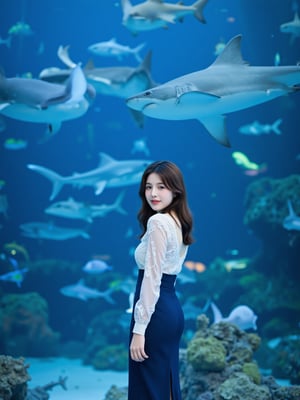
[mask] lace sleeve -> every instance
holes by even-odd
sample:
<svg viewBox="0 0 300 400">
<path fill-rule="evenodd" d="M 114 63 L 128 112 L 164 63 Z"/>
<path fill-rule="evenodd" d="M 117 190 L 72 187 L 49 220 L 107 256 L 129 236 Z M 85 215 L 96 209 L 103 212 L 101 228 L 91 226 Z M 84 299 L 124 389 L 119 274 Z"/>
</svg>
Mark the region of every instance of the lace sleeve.
<svg viewBox="0 0 300 400">
<path fill-rule="evenodd" d="M 140 297 L 135 306 L 134 313 L 135 324 L 133 329 L 133 333 L 144 334 L 153 312 L 159 296 L 160 290 L 160 286 L 162 275 L 163 266 L 165 261 L 167 248 L 167 232 L 163 225 L 158 219 L 151 217 L 148 222 L 147 233 L 147 244 L 145 260 L 145 270 L 140 293 Z"/>
</svg>

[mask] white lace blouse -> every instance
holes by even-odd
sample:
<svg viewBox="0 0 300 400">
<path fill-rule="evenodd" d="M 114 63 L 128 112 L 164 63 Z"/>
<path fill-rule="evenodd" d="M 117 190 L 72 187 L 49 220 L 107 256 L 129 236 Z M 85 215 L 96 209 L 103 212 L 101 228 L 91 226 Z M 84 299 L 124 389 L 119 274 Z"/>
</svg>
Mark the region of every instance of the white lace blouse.
<svg viewBox="0 0 300 400">
<path fill-rule="evenodd" d="M 135 259 L 139 269 L 144 269 L 144 275 L 141 287 L 140 297 L 135 306 L 134 313 L 134 323 L 133 333 L 144 334 L 159 297 L 161 279 L 163 273 L 176 275 L 181 271 L 183 263 L 187 253 L 188 246 L 184 245 L 182 241 L 182 234 L 181 229 L 169 213 L 157 213 L 150 217 L 147 224 L 147 230 L 140 243 L 135 251 Z"/>
</svg>

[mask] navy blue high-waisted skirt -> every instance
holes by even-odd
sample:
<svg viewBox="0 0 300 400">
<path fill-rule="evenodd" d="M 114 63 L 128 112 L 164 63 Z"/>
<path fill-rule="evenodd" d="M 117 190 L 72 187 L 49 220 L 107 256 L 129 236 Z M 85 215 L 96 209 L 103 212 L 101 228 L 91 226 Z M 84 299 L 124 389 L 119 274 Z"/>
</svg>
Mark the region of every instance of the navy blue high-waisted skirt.
<svg viewBox="0 0 300 400">
<path fill-rule="evenodd" d="M 128 400 L 170 400 L 170 394 L 172 393 L 172 400 L 181 400 L 179 377 L 179 344 L 184 326 L 184 318 L 181 306 L 175 292 L 175 285 L 176 275 L 163 274 L 160 289 L 160 295 L 145 333 L 145 352 L 150 357 L 142 362 L 136 362 L 132 360 L 129 353 L 129 375 Z M 134 301 L 134 306 L 140 296 L 140 290 L 144 274 L 144 270 L 139 270 Z M 130 330 L 130 341 L 131 341 L 134 319 L 132 315 Z"/>
</svg>

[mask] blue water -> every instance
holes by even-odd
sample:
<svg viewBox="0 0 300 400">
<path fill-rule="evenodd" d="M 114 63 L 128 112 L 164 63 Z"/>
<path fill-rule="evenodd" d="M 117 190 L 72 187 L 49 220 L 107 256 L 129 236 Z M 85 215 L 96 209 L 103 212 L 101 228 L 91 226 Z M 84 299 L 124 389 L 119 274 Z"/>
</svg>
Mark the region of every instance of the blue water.
<svg viewBox="0 0 300 400">
<path fill-rule="evenodd" d="M 188 258 L 208 265 L 217 257 L 227 258 L 231 249 L 237 249 L 241 257 L 252 257 L 259 251 L 261 243 L 243 224 L 245 191 L 249 184 L 262 176 L 280 178 L 299 172 L 300 139 L 299 134 L 300 116 L 299 112 L 300 96 L 296 94 L 228 115 L 227 127 L 232 149 L 225 148 L 215 142 L 198 121 L 168 121 L 146 118 L 144 129 L 138 129 L 122 99 L 99 95 L 86 114 L 78 119 L 65 122 L 57 135 L 44 143 L 39 143 L 45 132 L 45 125 L 23 122 L 6 118 L 6 130 L 1 133 L 1 142 L 10 137 L 21 138 L 29 142 L 26 149 L 13 151 L 0 147 L 0 178 L 7 183 L 0 192 L 8 197 L 8 219 L 1 215 L 0 245 L 14 241 L 26 246 L 32 260 L 55 258 L 75 262 L 82 266 L 96 254 L 108 254 L 115 271 L 130 276 L 135 264 L 129 249 L 136 246 L 139 232 L 136 215 L 140 204 L 136 186 L 127 187 L 123 206 L 128 212 L 127 217 L 113 212 L 104 218 L 98 218 L 89 226 L 90 240 L 80 238 L 63 241 L 38 240 L 22 237 L 19 224 L 35 221 L 52 221 L 62 226 L 86 228 L 85 222 L 46 216 L 44 209 L 50 204 L 51 184 L 47 179 L 27 169 L 26 164 L 38 164 L 56 171 L 62 175 L 70 175 L 74 172 L 84 172 L 98 166 L 98 152 L 104 152 L 119 160 L 134 158 L 148 158 L 142 153 L 130 154 L 135 139 L 146 138 L 151 160 L 168 159 L 177 163 L 184 173 L 190 206 L 194 216 L 196 242 L 190 249 Z M 226 42 L 237 34 L 242 34 L 242 55 L 252 65 L 273 66 L 275 53 L 280 53 L 281 65 L 295 65 L 300 59 L 299 38 L 290 46 L 289 35 L 280 32 L 279 25 L 293 19 L 293 1 L 262 1 L 210 0 L 204 10 L 207 23 L 201 25 L 192 15 L 166 29 L 144 32 L 134 37 L 121 23 L 122 13 L 119 1 L 80 0 L 22 1 L 12 0 L 2 2 L 0 36 L 5 38 L 10 27 L 22 20 L 31 26 L 34 35 L 14 37 L 10 48 L 0 45 L 0 64 L 7 77 L 22 76 L 29 72 L 36 78 L 42 69 L 53 66 L 64 68 L 56 54 L 59 45 L 70 45 L 71 58 L 85 65 L 91 56 L 86 49 L 90 44 L 115 37 L 118 42 L 134 47 L 145 41 L 142 57 L 150 48 L 153 52 L 152 77 L 157 82 L 162 83 L 182 75 L 208 67 L 214 60 L 215 45 L 222 40 Z M 80 189 L 65 186 L 55 201 L 73 197 L 78 201 L 94 204 L 112 204 L 121 189 L 107 189 L 97 198 L 91 188 Z M 279 118 L 283 119 L 281 135 L 248 136 L 239 133 L 239 127 L 257 120 L 270 124 Z M 267 163 L 268 169 L 265 174 L 257 177 L 246 176 L 234 162 L 232 156 L 232 151 L 241 151 L 258 164 Z M 122 63 L 112 58 L 94 58 L 96 66 L 128 65 L 136 67 L 137 63 L 133 57 L 125 58 Z M 53 304 L 67 308 L 66 299 L 53 293 Z M 5 286 L 5 291 L 17 293 L 19 289 L 13 284 Z M 52 316 L 56 330 L 64 317 Z M 35 290 L 47 293 L 47 288 L 41 290 L 37 281 Z M 88 135 L 88 125 L 93 126 L 93 135 Z M 83 314 L 85 305 L 80 303 L 77 307 Z M 132 228 L 133 235 L 127 239 L 126 232 Z"/>
</svg>

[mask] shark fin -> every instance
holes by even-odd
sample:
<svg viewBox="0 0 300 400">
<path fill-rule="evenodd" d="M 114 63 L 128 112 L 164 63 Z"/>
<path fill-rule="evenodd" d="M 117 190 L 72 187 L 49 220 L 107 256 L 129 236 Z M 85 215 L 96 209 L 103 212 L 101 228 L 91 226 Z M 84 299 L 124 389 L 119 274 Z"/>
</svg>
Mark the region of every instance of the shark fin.
<svg viewBox="0 0 300 400">
<path fill-rule="evenodd" d="M 205 127 L 213 138 L 219 143 L 227 147 L 231 147 L 229 140 L 227 136 L 225 122 L 225 117 L 221 115 L 214 115 L 208 118 L 201 118 L 201 120 L 199 120 Z"/>
<path fill-rule="evenodd" d="M 245 60 L 244 62 L 241 52 L 241 43 L 242 35 L 238 35 L 234 37 L 233 37 L 226 45 L 222 52 L 217 58 L 212 65 L 213 66 L 217 66 L 226 64 L 230 65 L 234 64 L 239 65 L 249 65 Z"/>
<path fill-rule="evenodd" d="M 144 126 L 144 114 L 140 111 L 132 109 L 129 109 L 136 123 L 139 128 L 143 128 Z"/>
<path fill-rule="evenodd" d="M 0 111 L 5 109 L 6 107 L 10 106 L 10 103 L 3 103 L 1 104 L 0 105 Z"/>
<path fill-rule="evenodd" d="M 76 63 L 75 63 L 70 59 L 69 52 L 69 45 L 67 46 L 62 46 L 60 45 L 57 52 L 58 57 L 64 64 L 70 68 L 72 68 L 76 67 Z"/>
<path fill-rule="evenodd" d="M 95 186 L 95 194 L 98 195 L 102 193 L 106 185 L 106 181 L 100 181 L 96 183 Z"/>
<path fill-rule="evenodd" d="M 107 165 L 108 164 L 115 162 L 115 159 L 113 158 L 107 154 L 103 152 L 100 152 L 99 155 L 100 160 L 98 166 L 99 168 Z"/>
<path fill-rule="evenodd" d="M 51 181 L 53 185 L 52 193 L 49 200 L 53 200 L 57 195 L 60 191 L 62 187 L 64 184 L 63 177 L 58 174 L 55 172 L 47 168 L 40 166 L 32 164 L 27 164 L 28 168 L 37 172 Z"/>
</svg>

